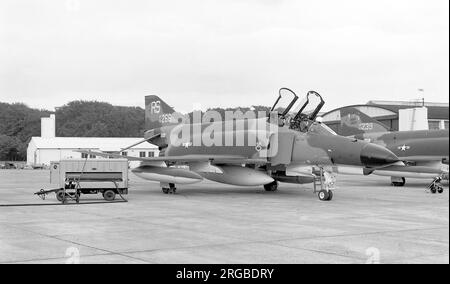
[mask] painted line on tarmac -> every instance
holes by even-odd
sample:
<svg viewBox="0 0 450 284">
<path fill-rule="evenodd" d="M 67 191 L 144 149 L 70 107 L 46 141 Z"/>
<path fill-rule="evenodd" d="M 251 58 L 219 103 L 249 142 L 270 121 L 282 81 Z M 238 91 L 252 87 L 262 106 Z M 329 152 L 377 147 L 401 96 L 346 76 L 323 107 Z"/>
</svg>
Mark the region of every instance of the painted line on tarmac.
<svg viewBox="0 0 450 284">
<path fill-rule="evenodd" d="M 97 202 L 88 202 L 72 203 L 68 203 L 64 204 L 60 203 L 42 203 L 18 204 L 0 204 L 0 207 L 22 207 L 41 206 L 56 206 L 61 205 L 59 206 L 70 205 L 84 205 L 103 204 L 122 203 L 126 203 L 129 201 L 125 201 L 121 200 L 121 201 Z"/>
</svg>

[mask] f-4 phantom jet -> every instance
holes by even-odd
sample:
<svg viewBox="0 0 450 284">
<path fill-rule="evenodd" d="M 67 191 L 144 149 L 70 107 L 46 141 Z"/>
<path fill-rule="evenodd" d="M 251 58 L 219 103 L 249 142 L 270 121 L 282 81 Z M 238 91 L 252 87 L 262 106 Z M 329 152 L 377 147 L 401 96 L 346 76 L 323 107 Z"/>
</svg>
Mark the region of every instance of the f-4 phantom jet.
<svg viewBox="0 0 450 284">
<path fill-rule="evenodd" d="M 389 127 L 363 113 L 355 107 L 347 107 L 340 110 L 340 121 L 341 125 L 339 134 L 377 144 L 387 148 L 397 155 L 403 161 L 406 166 L 400 166 L 394 165 L 380 169 L 375 169 L 371 172 L 364 172 L 381 176 L 390 176 L 392 186 L 404 186 L 407 178 L 434 179 L 429 188 L 432 193 L 443 193 L 443 187 L 440 182 L 443 178 L 448 179 L 449 167 L 449 130 L 427 130 L 405 131 L 390 131 Z"/>
<path fill-rule="evenodd" d="M 382 146 L 351 138 L 339 136 L 326 126 L 315 120 L 325 102 L 317 92 L 309 91 L 302 101 L 291 89 L 282 88 L 270 113 L 256 117 L 255 112 L 225 114 L 225 120 L 220 114 L 212 112 L 194 112 L 191 116 L 178 113 L 158 96 L 146 96 L 146 126 L 148 130 L 141 143 L 148 142 L 158 146 L 160 150 L 160 157 L 126 157 L 127 159 L 142 162 L 140 166 L 131 171 L 143 179 L 160 182 L 164 193 L 175 193 L 177 185 L 198 183 L 205 179 L 221 183 L 239 186 L 264 186 L 266 191 L 277 191 L 279 182 L 301 184 L 314 182 L 317 178 L 322 179 L 328 168 L 339 165 L 370 170 L 379 169 L 394 165 L 404 165 L 395 154 Z M 320 200 L 332 200 L 333 194 L 329 187 L 322 187 L 318 194 Z M 98 156 L 123 158 L 120 153 L 114 154 L 82 150 L 82 152 Z M 317 174 L 312 168 L 320 169 Z M 121 150 L 133 148 L 136 144 Z"/>
</svg>

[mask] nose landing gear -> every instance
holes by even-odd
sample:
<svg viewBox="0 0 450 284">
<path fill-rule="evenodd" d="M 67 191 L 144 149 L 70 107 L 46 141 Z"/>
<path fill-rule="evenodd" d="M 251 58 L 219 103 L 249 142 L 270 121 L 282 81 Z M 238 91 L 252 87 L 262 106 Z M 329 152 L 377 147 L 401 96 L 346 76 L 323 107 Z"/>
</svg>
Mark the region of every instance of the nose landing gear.
<svg viewBox="0 0 450 284">
<path fill-rule="evenodd" d="M 314 193 L 316 193 L 317 191 L 317 187 L 320 186 L 320 191 L 318 191 L 318 193 L 319 200 L 324 201 L 331 201 L 333 198 L 333 193 L 332 189 L 334 189 L 335 181 L 336 181 L 334 176 L 328 172 L 326 171 L 321 167 L 320 170 L 319 175 L 317 175 L 314 179 Z"/>
</svg>

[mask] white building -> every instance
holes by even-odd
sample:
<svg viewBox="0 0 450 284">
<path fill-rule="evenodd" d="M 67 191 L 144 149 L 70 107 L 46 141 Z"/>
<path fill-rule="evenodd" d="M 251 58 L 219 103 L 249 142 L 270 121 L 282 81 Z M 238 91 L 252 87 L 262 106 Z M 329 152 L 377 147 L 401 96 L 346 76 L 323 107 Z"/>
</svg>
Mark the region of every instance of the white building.
<svg viewBox="0 0 450 284">
<path fill-rule="evenodd" d="M 96 151 L 111 152 L 118 152 L 122 149 L 137 143 L 144 138 L 112 138 L 70 137 L 55 137 L 55 116 L 53 115 L 49 118 L 43 118 L 41 122 L 41 129 L 42 137 L 33 137 L 29 143 L 27 151 L 27 164 L 32 166 L 39 165 L 49 165 L 51 161 L 58 161 L 62 159 L 73 158 L 86 158 L 86 155 L 75 151 L 82 149 L 88 149 Z M 152 144 L 146 142 L 120 153 L 125 156 L 138 157 L 151 157 L 158 156 L 159 152 L 158 147 Z M 133 167 L 138 166 L 139 162 L 131 162 L 129 166 Z M 87 158 L 102 158 L 98 157 L 91 156 Z"/>
</svg>

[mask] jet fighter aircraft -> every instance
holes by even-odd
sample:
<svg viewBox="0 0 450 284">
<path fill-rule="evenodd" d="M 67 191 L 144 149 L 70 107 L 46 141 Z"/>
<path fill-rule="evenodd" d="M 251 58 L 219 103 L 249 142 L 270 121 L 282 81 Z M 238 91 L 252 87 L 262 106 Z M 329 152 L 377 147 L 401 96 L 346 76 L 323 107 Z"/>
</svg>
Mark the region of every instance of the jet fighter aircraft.
<svg viewBox="0 0 450 284">
<path fill-rule="evenodd" d="M 234 115 L 232 119 L 212 120 L 217 114 L 204 113 L 202 122 L 189 123 L 189 117 L 175 112 L 170 106 L 157 96 L 146 96 L 146 127 L 149 129 L 141 143 L 148 142 L 158 146 L 160 150 L 160 156 L 149 158 L 125 157 L 128 159 L 142 162 L 140 166 L 132 170 L 135 175 L 148 180 L 160 182 L 164 193 L 176 192 L 176 185 L 196 183 L 206 179 L 222 183 L 239 186 L 264 186 L 266 191 L 277 191 L 278 182 L 300 184 L 314 182 L 317 177 L 312 170 L 313 166 L 321 169 L 319 179 L 323 178 L 323 170 L 338 165 L 376 170 L 395 165 L 403 165 L 395 154 L 382 146 L 356 139 L 339 136 L 326 126 L 315 121 L 317 115 L 325 103 L 317 92 L 310 91 L 302 101 L 298 103 L 299 97 L 292 91 L 286 88 L 282 88 L 269 116 L 255 118 L 247 114 L 244 118 Z M 322 187 L 318 195 L 320 200 L 332 200 L 333 194 L 329 187 Z M 80 152 L 98 156 L 124 158 L 119 154 L 114 154 L 85 150 Z M 192 117 L 201 117 L 201 114 L 193 113 Z M 135 144 L 121 150 L 132 148 Z"/>
<path fill-rule="evenodd" d="M 342 108 L 340 114 L 341 124 L 340 135 L 343 135 L 370 142 L 383 146 L 390 150 L 395 154 L 404 162 L 406 166 L 391 165 L 382 169 L 376 169 L 365 173 L 391 177 L 391 182 L 393 186 L 404 186 L 406 182 L 406 178 L 414 178 L 435 179 L 429 186 L 432 193 L 443 193 L 443 188 L 440 182 L 442 178 L 448 179 L 449 165 L 449 130 L 443 130 L 396 131 L 392 132 L 387 126 L 363 113 L 354 107 Z"/>
</svg>

